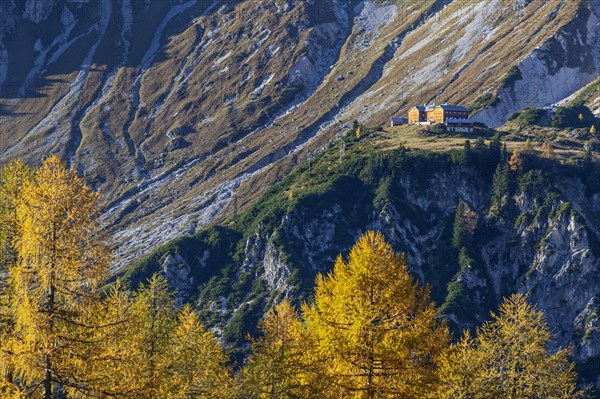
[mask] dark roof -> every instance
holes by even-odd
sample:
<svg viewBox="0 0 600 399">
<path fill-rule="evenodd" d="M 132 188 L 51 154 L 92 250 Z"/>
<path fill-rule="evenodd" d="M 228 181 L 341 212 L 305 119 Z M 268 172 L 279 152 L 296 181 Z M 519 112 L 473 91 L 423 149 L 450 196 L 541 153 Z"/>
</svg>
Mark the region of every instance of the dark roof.
<svg viewBox="0 0 600 399">
<path fill-rule="evenodd" d="M 452 111 L 467 112 L 469 111 L 465 108 L 461 106 L 458 106 L 446 104 L 440 104 L 438 106 L 447 111 Z"/>
<path fill-rule="evenodd" d="M 463 124 L 472 124 L 475 122 L 471 119 L 463 119 L 451 118 L 447 118 L 446 121 L 446 123 Z"/>
<path fill-rule="evenodd" d="M 420 111 L 425 111 L 425 107 L 421 106 L 415 106 L 417 107 L 412 107 L 411 109 L 415 108 L 419 110 Z"/>
<path fill-rule="evenodd" d="M 392 117 L 391 120 L 394 121 L 406 121 L 404 122 L 408 121 L 408 118 L 398 117 Z"/>
</svg>

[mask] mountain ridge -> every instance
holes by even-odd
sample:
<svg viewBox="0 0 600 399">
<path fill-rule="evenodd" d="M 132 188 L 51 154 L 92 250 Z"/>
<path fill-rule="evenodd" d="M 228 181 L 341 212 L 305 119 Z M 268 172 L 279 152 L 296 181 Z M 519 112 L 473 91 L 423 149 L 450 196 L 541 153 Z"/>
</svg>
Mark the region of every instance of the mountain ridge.
<svg viewBox="0 0 600 399">
<path fill-rule="evenodd" d="M 482 97 L 497 100 L 484 102 L 475 118 L 492 124 L 523 105 L 546 105 L 583 87 L 599 74 L 586 61 L 572 56 L 581 38 L 591 49 L 596 38 L 578 22 L 587 20 L 590 28 L 599 20 L 597 0 L 508 2 L 503 0 L 402 2 L 342 1 L 278 1 L 267 4 L 258 0 L 199 2 L 108 1 L 94 0 L 86 2 L 28 0 L 22 4 L 9 1 L 0 26 L 0 80 L 3 86 L 0 121 L 5 127 L 2 161 L 19 158 L 32 163 L 54 152 L 78 169 L 107 199 L 106 222 L 119 241 L 118 255 L 130 260 L 179 235 L 202 228 L 232 206 L 233 198 L 243 207 L 267 186 L 289 172 L 293 166 L 323 149 L 355 118 L 369 124 L 381 123 L 415 103 L 453 101 L 467 105 Z M 568 77 L 573 84 L 555 98 L 540 91 L 539 102 L 533 101 L 528 88 L 540 86 L 523 63 L 543 53 L 545 58 L 534 65 L 572 57 L 577 73 Z M 512 88 L 495 92 L 513 64 L 526 76 Z M 535 79 L 567 80 L 544 69 Z M 541 51 L 551 42 L 566 44 L 562 51 Z M 565 26 L 571 26 L 574 33 L 562 34 Z M 435 54 L 438 43 L 447 46 Z"/>
</svg>

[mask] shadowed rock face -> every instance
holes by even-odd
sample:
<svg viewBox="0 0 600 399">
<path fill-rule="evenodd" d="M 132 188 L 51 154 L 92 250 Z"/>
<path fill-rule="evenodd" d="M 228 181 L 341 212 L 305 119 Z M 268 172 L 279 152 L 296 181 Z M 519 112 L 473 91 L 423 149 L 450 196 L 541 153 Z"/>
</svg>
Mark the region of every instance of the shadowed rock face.
<svg viewBox="0 0 600 399">
<path fill-rule="evenodd" d="M 49 154 L 57 154 L 77 169 L 106 199 L 105 221 L 116 237 L 119 266 L 173 237 L 195 231 L 231 209 L 233 193 L 237 191 L 237 201 L 242 207 L 311 152 L 318 151 L 355 118 L 368 124 L 385 123 L 389 117 L 426 101 L 468 103 L 487 93 L 497 94 L 500 102 L 476 114 L 476 119 L 498 126 L 513 111 L 525 105 L 549 105 L 571 94 L 598 76 L 598 4 L 597 0 L 507 2 L 502 0 L 471 2 L 443 0 L 408 2 L 325 0 L 190 0 L 180 1 L 136 0 L 10 0 L 0 2 L 0 153 L 3 161 L 20 158 L 34 165 Z M 506 88 L 502 80 L 512 65 L 518 65 L 523 79 Z"/>
<path fill-rule="evenodd" d="M 406 253 L 412 274 L 431 287 L 431 295 L 440 307 L 456 337 L 464 330 L 479 327 L 507 296 L 519 291 L 543 311 L 554 336 L 551 349 L 571 346 L 582 383 L 598 385 L 600 350 L 600 240 L 600 193 L 590 191 L 577 168 L 546 164 L 523 174 L 503 198 L 498 217 L 491 215 L 493 168 L 482 166 L 477 160 L 471 166 L 462 166 L 442 157 L 414 156 L 404 163 L 393 161 L 388 161 L 372 156 L 384 165 L 373 180 L 369 176 L 367 159 L 355 168 L 348 168 L 317 194 L 297 194 L 298 200 L 286 202 L 281 213 L 272 210 L 281 200 L 282 194 L 292 192 L 308 180 L 311 173 L 295 174 L 291 183 L 287 180 L 240 217 L 241 221 L 215 227 L 159 251 L 143 261 L 144 268 L 132 268 L 131 281 L 138 281 L 152 271 L 162 272 L 182 297 L 192 301 L 207 321 L 227 339 L 228 333 L 241 317 L 247 331 L 251 331 L 261 315 L 284 296 L 298 303 L 310 298 L 317 273 L 329 273 L 340 254 L 345 257 L 354 243 L 367 230 L 381 231 L 397 252 Z M 463 203 L 469 222 L 464 245 L 470 259 L 466 264 L 459 262 L 459 250 L 452 245 L 455 214 L 458 203 Z M 182 276 L 192 276 L 195 286 L 186 283 Z M 314 170 L 322 170 L 316 160 Z"/>
</svg>

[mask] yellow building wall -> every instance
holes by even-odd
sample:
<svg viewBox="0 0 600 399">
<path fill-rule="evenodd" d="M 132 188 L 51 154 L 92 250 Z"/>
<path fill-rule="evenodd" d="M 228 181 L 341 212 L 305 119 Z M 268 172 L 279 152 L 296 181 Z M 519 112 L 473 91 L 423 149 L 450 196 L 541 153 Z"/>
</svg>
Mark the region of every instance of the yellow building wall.
<svg viewBox="0 0 600 399">
<path fill-rule="evenodd" d="M 409 109 L 408 117 L 409 123 L 416 123 L 420 122 L 420 111 L 417 109 L 411 109 L 410 111 Z"/>
</svg>

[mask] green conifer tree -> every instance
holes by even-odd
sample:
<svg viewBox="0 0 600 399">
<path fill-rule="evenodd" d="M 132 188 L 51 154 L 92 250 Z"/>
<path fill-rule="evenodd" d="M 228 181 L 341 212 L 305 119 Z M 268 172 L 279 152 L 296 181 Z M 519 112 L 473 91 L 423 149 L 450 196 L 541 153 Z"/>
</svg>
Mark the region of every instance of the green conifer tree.
<svg viewBox="0 0 600 399">
<path fill-rule="evenodd" d="M 468 235 L 468 231 L 467 224 L 465 218 L 465 208 L 464 204 L 461 200 L 456 208 L 455 217 L 453 228 L 452 244 L 455 248 L 459 249 L 465 246 L 467 239 Z"/>
<path fill-rule="evenodd" d="M 493 180 L 493 193 L 491 209 L 491 213 L 496 216 L 497 216 L 502 208 L 506 203 L 507 198 L 509 193 L 509 188 L 510 180 L 509 171 L 506 165 L 502 164 L 499 164 L 496 169 L 496 171 Z"/>
</svg>

